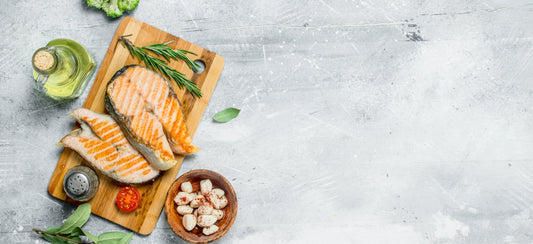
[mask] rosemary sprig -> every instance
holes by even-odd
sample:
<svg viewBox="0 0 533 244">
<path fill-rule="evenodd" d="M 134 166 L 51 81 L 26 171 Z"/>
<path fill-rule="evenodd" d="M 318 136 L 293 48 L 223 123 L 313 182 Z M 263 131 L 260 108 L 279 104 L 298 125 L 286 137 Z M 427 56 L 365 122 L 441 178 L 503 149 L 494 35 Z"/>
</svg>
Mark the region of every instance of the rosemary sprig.
<svg viewBox="0 0 533 244">
<path fill-rule="evenodd" d="M 147 46 L 143 46 L 142 49 L 150 51 L 156 54 L 165 57 L 166 61 L 170 61 L 170 59 L 173 59 L 177 61 L 182 60 L 186 63 L 189 68 L 196 72 L 201 66 L 190 59 L 186 54 L 191 54 L 197 56 L 195 53 L 186 50 L 182 50 L 178 49 L 174 50 L 167 46 L 171 43 L 175 41 L 172 40 L 170 41 L 165 43 L 159 44 L 155 44 Z"/>
<path fill-rule="evenodd" d="M 141 47 L 137 47 L 127 38 L 129 35 L 125 36 L 119 36 L 118 40 L 123 43 L 123 45 L 127 47 L 131 55 L 144 62 L 147 66 L 149 68 L 155 71 L 159 71 L 162 75 L 176 82 L 180 89 L 186 88 L 193 96 L 201 97 L 202 95 L 201 91 L 197 84 L 189 79 L 182 73 L 172 68 L 163 60 L 157 57 L 149 55 L 147 51 L 151 51 L 158 55 L 165 57 L 169 62 L 171 58 L 176 60 L 181 59 L 184 60 L 191 69 L 195 70 L 198 64 L 195 63 L 184 54 L 189 53 L 193 53 L 182 50 L 173 50 L 167 46 L 170 42 Z M 182 56 L 187 58 L 183 59 Z"/>
</svg>

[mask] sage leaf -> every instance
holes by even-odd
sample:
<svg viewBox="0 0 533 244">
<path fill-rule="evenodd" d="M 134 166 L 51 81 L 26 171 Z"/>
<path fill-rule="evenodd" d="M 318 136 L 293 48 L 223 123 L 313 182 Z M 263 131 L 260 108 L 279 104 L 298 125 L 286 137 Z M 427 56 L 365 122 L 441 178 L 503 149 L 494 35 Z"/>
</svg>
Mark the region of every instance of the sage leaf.
<svg viewBox="0 0 533 244">
<path fill-rule="evenodd" d="M 119 243 L 120 240 L 126 236 L 127 236 L 127 234 L 120 232 L 107 232 L 98 236 L 98 244 L 114 244 Z"/>
<path fill-rule="evenodd" d="M 72 237 L 75 236 L 83 236 L 85 235 L 83 230 L 79 227 L 77 227 L 73 230 L 72 230 L 70 234 L 68 235 Z"/>
<path fill-rule="evenodd" d="M 133 232 L 130 232 L 130 233 L 126 235 L 121 239 L 116 243 L 118 244 L 127 244 L 131 241 L 133 236 Z"/>
<path fill-rule="evenodd" d="M 71 216 L 69 216 L 65 222 L 61 227 L 56 233 L 63 234 L 68 234 L 73 231 L 76 227 L 80 227 L 84 225 L 86 223 L 90 216 L 91 212 L 91 207 L 89 203 L 86 203 L 79 206 L 78 207 Z"/>
<path fill-rule="evenodd" d="M 231 108 L 227 108 L 217 113 L 213 116 L 213 119 L 218 122 L 223 123 L 227 122 L 237 117 L 240 112 L 240 110 L 239 109 L 230 107 Z"/>
<path fill-rule="evenodd" d="M 83 230 L 80 228 L 79 228 L 88 239 L 95 243 L 99 243 L 98 240 L 99 238 L 98 237 L 93 235 L 87 231 Z"/>
<path fill-rule="evenodd" d="M 80 237 L 76 236 L 72 237 L 69 238 L 77 241 L 80 242 L 82 241 Z"/>
<path fill-rule="evenodd" d="M 58 226 L 54 227 L 50 227 L 44 230 L 46 232 L 54 234 L 58 232 L 59 229 L 60 231 L 61 227 L 62 226 Z"/>
</svg>

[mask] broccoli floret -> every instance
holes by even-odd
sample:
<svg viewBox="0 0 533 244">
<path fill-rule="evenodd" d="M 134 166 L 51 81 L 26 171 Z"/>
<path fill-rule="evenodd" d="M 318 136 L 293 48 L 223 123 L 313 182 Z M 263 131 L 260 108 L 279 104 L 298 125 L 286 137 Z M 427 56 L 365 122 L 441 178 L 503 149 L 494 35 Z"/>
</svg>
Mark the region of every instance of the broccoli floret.
<svg viewBox="0 0 533 244">
<path fill-rule="evenodd" d="M 139 0 L 119 0 L 118 3 L 119 8 L 122 10 L 134 10 L 137 6 L 139 2 Z"/>
<path fill-rule="evenodd" d="M 139 2 L 139 0 L 85 0 L 85 1 L 88 6 L 103 10 L 109 17 L 116 18 L 122 16 L 123 12 L 127 10 L 132 10 L 136 8 Z"/>
<path fill-rule="evenodd" d="M 102 7 L 102 10 L 104 10 L 108 17 L 116 18 L 122 16 L 123 12 L 123 10 L 119 8 L 118 4 L 118 0 L 109 0 L 109 2 L 104 3 Z"/>
<path fill-rule="evenodd" d="M 98 8 L 96 9 L 101 9 L 104 3 L 105 3 L 109 0 L 85 0 L 86 4 L 91 7 Z"/>
</svg>

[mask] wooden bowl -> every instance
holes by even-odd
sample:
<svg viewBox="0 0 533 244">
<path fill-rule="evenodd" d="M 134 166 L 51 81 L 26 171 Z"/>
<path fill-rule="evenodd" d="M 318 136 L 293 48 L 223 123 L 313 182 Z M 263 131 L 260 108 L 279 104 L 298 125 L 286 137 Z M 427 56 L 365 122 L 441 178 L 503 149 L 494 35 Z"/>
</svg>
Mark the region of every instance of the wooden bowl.
<svg viewBox="0 0 533 244">
<path fill-rule="evenodd" d="M 206 243 L 214 241 L 222 237 L 228 232 L 235 220 L 237 214 L 238 204 L 235 192 L 229 181 L 219 174 L 213 171 L 202 169 L 190 171 L 180 176 L 172 185 L 169 189 L 165 205 L 165 212 L 168 224 L 176 234 L 186 241 L 194 243 Z M 218 220 L 215 224 L 219 227 L 218 231 L 208 236 L 203 234 L 201 228 L 197 226 L 192 230 L 190 232 L 184 229 L 182 222 L 182 216 L 177 213 L 177 205 L 174 201 L 175 196 L 181 191 L 180 187 L 183 182 L 190 181 L 193 187 L 193 192 L 197 192 L 200 191 L 200 181 L 206 179 L 210 179 L 214 188 L 219 188 L 224 190 L 226 198 L 228 199 L 228 205 L 222 209 L 224 211 L 224 215 L 222 219 Z"/>
</svg>

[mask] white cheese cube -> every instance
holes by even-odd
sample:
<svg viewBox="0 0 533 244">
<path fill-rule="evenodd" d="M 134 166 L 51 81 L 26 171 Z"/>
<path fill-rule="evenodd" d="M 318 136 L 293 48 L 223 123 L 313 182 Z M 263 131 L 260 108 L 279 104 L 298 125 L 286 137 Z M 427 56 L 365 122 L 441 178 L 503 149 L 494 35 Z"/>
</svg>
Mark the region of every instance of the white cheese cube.
<svg viewBox="0 0 533 244">
<path fill-rule="evenodd" d="M 208 215 L 212 214 L 213 208 L 213 207 L 210 203 L 206 203 L 202 205 L 198 208 L 198 214 L 201 215 Z"/>
<path fill-rule="evenodd" d="M 205 195 L 209 193 L 212 189 L 212 184 L 210 180 L 209 179 L 205 179 L 205 180 L 200 181 L 200 188 L 203 195 Z"/>
<path fill-rule="evenodd" d="M 214 209 L 211 214 L 217 217 L 217 220 L 219 220 L 223 218 L 224 214 L 223 210 L 220 210 Z"/>
<path fill-rule="evenodd" d="M 192 185 L 191 183 L 187 181 L 188 182 L 183 182 L 181 185 L 181 190 L 188 193 L 192 193 L 193 190 Z"/>
<path fill-rule="evenodd" d="M 179 215 L 191 214 L 193 212 L 193 208 L 189 207 L 191 206 L 185 205 L 181 205 L 177 207 L 177 211 Z"/>
<path fill-rule="evenodd" d="M 202 233 L 205 235 L 210 235 L 214 233 L 219 230 L 219 227 L 215 225 L 211 225 L 211 226 L 206 227 L 202 229 Z"/>
<path fill-rule="evenodd" d="M 192 198 L 191 194 L 184 192 L 179 192 L 174 199 L 175 203 L 179 205 L 185 205 L 189 203 L 192 199 Z"/>
<path fill-rule="evenodd" d="M 221 209 L 225 207 L 228 203 L 228 201 L 226 197 L 224 196 L 219 196 L 211 192 L 210 193 L 206 195 L 206 197 L 212 204 L 215 209 Z"/>
<path fill-rule="evenodd" d="M 190 203 L 190 206 L 193 208 L 197 208 L 202 205 L 206 203 L 207 202 L 204 196 L 202 195 L 196 195 Z"/>
<path fill-rule="evenodd" d="M 197 224 L 197 220 L 195 216 L 191 214 L 187 214 L 183 216 L 182 223 L 184 227 L 187 231 L 191 231 L 196 225 Z"/>
<path fill-rule="evenodd" d="M 211 190 L 211 193 L 213 193 L 220 197 L 223 196 L 224 196 L 225 193 L 224 190 L 223 190 L 219 188 L 215 188 Z"/>
<path fill-rule="evenodd" d="M 220 205 L 215 208 L 218 209 L 222 209 L 227 206 L 228 202 L 227 198 L 224 196 L 222 196 L 220 200 Z"/>
<path fill-rule="evenodd" d="M 217 217 L 212 215 L 199 215 L 197 222 L 197 225 L 201 227 L 207 227 L 212 225 L 217 221 Z"/>
</svg>

